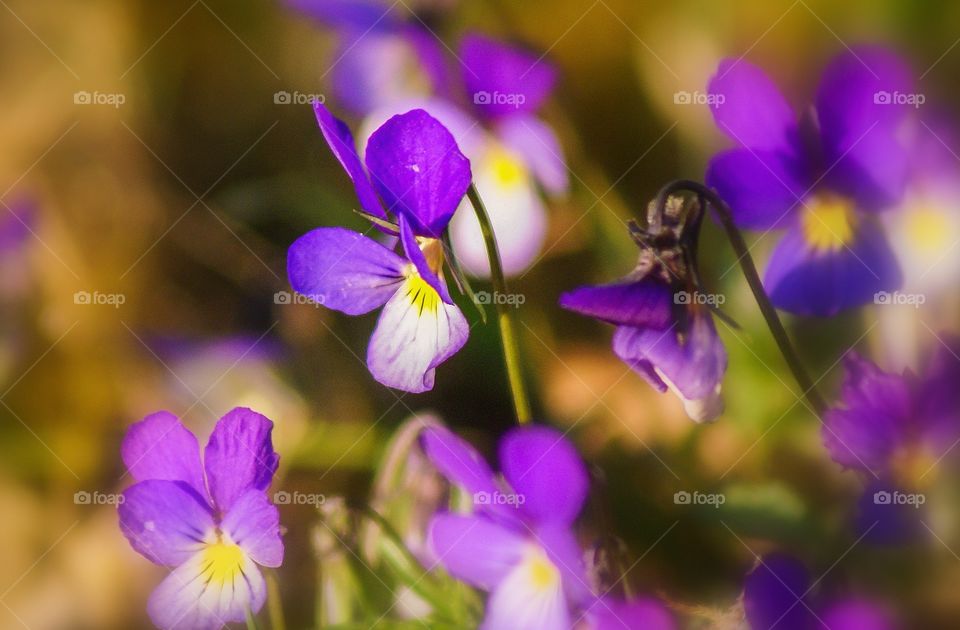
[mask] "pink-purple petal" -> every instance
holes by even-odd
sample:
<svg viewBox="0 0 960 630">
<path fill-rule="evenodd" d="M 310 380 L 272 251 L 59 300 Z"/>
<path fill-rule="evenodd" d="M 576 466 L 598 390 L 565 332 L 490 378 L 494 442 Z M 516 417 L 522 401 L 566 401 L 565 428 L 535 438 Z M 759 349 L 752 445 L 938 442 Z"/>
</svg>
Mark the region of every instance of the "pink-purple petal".
<svg viewBox="0 0 960 630">
<path fill-rule="evenodd" d="M 795 156 L 800 154 L 799 139 L 796 114 L 775 85 L 761 69 L 743 59 L 725 59 L 720 63 L 717 72 L 708 83 L 708 90 L 712 98 L 711 110 L 718 128 L 742 146 L 759 151 L 772 151 Z"/>
<path fill-rule="evenodd" d="M 561 433 L 549 427 L 538 426 L 514 429 L 501 440 L 499 450 L 502 471 L 511 488 L 523 500 L 521 511 L 532 520 L 539 523 L 572 523 L 579 513 L 585 501 L 589 488 L 589 480 L 586 468 L 575 448 Z"/>
<path fill-rule="evenodd" d="M 118 507 L 121 531 L 136 551 L 155 563 L 168 566 L 175 566 L 184 562 L 201 548 L 204 538 L 215 529 L 214 517 L 204 498 L 185 482 L 165 480 L 147 480 L 136 484 L 124 491 L 122 504 Z"/>
<path fill-rule="evenodd" d="M 132 477 L 138 481 L 153 479 L 183 481 L 194 489 L 199 496 L 207 497 L 199 446 L 197 439 L 180 421 L 176 416 L 166 411 L 161 411 L 148 416 L 128 429 L 121 446 L 121 456 Z"/>
<path fill-rule="evenodd" d="M 632 630 L 636 629 L 651 630 L 672 630 L 677 627 L 674 619 L 666 607 L 660 601 L 650 598 L 644 598 L 627 601 L 610 598 L 597 599 L 590 607 L 587 617 L 591 622 L 591 630 Z"/>
<path fill-rule="evenodd" d="M 591 588 L 584 563 L 583 556 L 583 551 L 573 531 L 567 523 L 551 521 L 537 525 L 535 532 L 536 540 L 542 547 L 550 560 L 560 572 L 565 596 L 568 601 L 578 606 L 586 604 L 591 597 Z"/>
<path fill-rule="evenodd" d="M 363 235 L 344 228 L 317 228 L 300 237 L 289 247 L 287 265 L 288 278 L 294 290 L 327 307 L 353 316 L 366 313 L 385 304 L 396 291 L 402 281 L 405 260 L 379 243 Z"/>
<path fill-rule="evenodd" d="M 497 490 L 493 472 L 484 459 L 470 444 L 448 429 L 441 427 L 430 427 L 423 432 L 421 440 L 425 453 L 433 464 L 451 483 L 461 486 L 472 494 L 483 492 L 491 493 Z"/>
<path fill-rule="evenodd" d="M 557 78 L 556 70 L 552 64 L 542 57 L 478 34 L 471 34 L 464 37 L 460 49 L 460 60 L 463 66 L 463 77 L 469 98 L 483 117 L 494 118 L 536 111 L 551 93 Z"/>
<path fill-rule="evenodd" d="M 901 286 L 902 278 L 899 266 L 881 228 L 868 220 L 864 220 L 856 229 L 854 240 L 839 250 L 823 252 L 811 249 L 799 227 L 789 230 L 774 250 L 765 273 L 764 284 L 775 306 L 795 314 L 828 317 L 847 309 L 865 305 L 873 302 L 878 292 L 893 292 Z"/>
<path fill-rule="evenodd" d="M 522 561 L 525 546 L 529 544 L 522 535 L 481 516 L 465 516 L 441 513 L 434 516 L 428 528 L 428 538 L 432 551 L 446 571 L 456 578 L 488 592 L 502 581 L 507 574 Z"/>
<path fill-rule="evenodd" d="M 886 608 L 874 602 L 862 599 L 850 599 L 833 604 L 825 610 L 821 616 L 824 630 L 893 630 L 896 626 L 892 617 Z"/>
<path fill-rule="evenodd" d="M 415 266 L 419 274 L 440 296 L 443 301 L 450 305 L 454 304 L 446 283 L 431 269 L 425 256 L 418 243 L 412 227 L 406 217 L 402 216 L 400 220 L 400 238 L 406 254 L 409 259 Z"/>
<path fill-rule="evenodd" d="M 239 407 L 230 411 L 219 420 L 206 446 L 204 463 L 211 495 L 221 513 L 228 513 L 238 499 L 250 489 L 266 491 L 279 464 L 279 456 L 273 449 L 271 435 L 273 423 L 264 416 L 249 409 Z"/>
<path fill-rule="evenodd" d="M 520 155 L 539 183 L 551 195 L 562 195 L 568 192 L 570 182 L 563 149 L 552 127 L 535 116 L 522 114 L 503 118 L 497 125 L 497 134 L 505 145 Z"/>
<path fill-rule="evenodd" d="M 265 492 L 253 488 L 240 496 L 223 518 L 221 529 L 229 535 L 231 540 L 243 549 L 246 554 L 260 565 L 271 567 L 279 567 L 282 563 L 284 555 L 284 547 L 281 535 L 278 508 L 270 502 Z"/>
<path fill-rule="evenodd" d="M 624 281 L 611 284 L 595 286 L 584 286 L 562 294 L 559 301 L 560 307 L 616 325 L 643 326 L 660 329 L 668 327 L 672 322 L 672 313 L 674 306 L 674 291 L 667 283 L 657 279 L 648 277 L 637 281 Z"/>
<path fill-rule="evenodd" d="M 452 134 L 438 121 L 421 108 L 392 117 L 371 135 L 367 145 L 365 160 L 374 185 L 390 211 L 408 218 L 416 235 L 437 238 L 441 236 L 467 190 L 472 178 L 469 161 L 461 152 Z"/>
<path fill-rule="evenodd" d="M 810 577 L 808 571 L 801 563 L 790 557 L 778 554 L 763 557 L 760 564 L 745 578 L 743 600 L 747 620 L 753 630 L 767 630 L 774 628 L 785 630 L 803 630 L 815 627 L 816 619 L 804 597 L 810 586 Z"/>
</svg>

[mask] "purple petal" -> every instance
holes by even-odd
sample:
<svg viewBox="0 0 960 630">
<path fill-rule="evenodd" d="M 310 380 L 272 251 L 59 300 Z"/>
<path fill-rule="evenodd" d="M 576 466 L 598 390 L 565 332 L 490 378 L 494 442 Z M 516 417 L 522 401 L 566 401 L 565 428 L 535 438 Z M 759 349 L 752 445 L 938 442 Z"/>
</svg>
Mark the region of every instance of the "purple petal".
<svg viewBox="0 0 960 630">
<path fill-rule="evenodd" d="M 382 218 L 388 218 L 365 171 L 356 150 L 353 136 L 346 124 L 334 117 L 324 104 L 317 102 L 314 106 L 315 115 L 322 133 L 334 155 L 338 159 L 353 183 L 362 209 L 367 213 Z"/>
<path fill-rule="evenodd" d="M 418 109 L 392 117 L 373 134 L 368 141 L 365 159 L 375 186 L 390 210 L 407 218 L 418 236 L 440 237 L 464 196 L 471 181 L 470 163 L 460 151 L 453 136 L 443 125 L 423 110 Z"/>
<path fill-rule="evenodd" d="M 879 546 L 899 546 L 930 542 L 930 530 L 923 525 L 928 516 L 916 503 L 912 504 L 902 500 L 894 500 L 895 493 L 904 494 L 903 489 L 885 479 L 871 481 L 866 486 L 857 502 L 857 509 L 852 525 L 853 535 L 867 543 Z"/>
<path fill-rule="evenodd" d="M 503 527 L 484 517 L 447 514 L 437 514 L 431 521 L 428 531 L 429 543 L 440 564 L 454 577 L 486 591 L 490 591 L 505 578 L 508 573 L 521 562 L 525 546 L 529 544 L 520 534 Z"/>
<path fill-rule="evenodd" d="M 317 228 L 296 240 L 288 249 L 287 274 L 293 289 L 322 305 L 352 315 L 359 315 L 384 305 L 400 286 L 406 261 L 382 245 L 363 235 L 343 228 Z"/>
<path fill-rule="evenodd" d="M 204 538 L 216 529 L 212 512 L 204 499 L 189 485 L 183 481 L 147 480 L 133 485 L 123 493 L 123 503 L 118 506 L 121 530 L 134 549 L 156 564 L 176 566 L 184 562 L 202 547 Z"/>
<path fill-rule="evenodd" d="M 198 442 L 194 434 L 184 427 L 177 417 L 166 411 L 160 411 L 145 418 L 128 429 L 121 446 L 121 455 L 125 465 L 135 480 L 140 481 L 151 479 L 182 481 L 190 486 L 202 497 L 208 497 L 205 483 Z"/>
<path fill-rule="evenodd" d="M 536 530 L 536 536 L 537 540 L 543 548 L 552 564 L 560 571 L 564 592 L 567 600 L 579 606 L 583 605 L 592 597 L 591 588 L 586 572 L 583 559 L 583 552 L 574 533 L 566 523 L 551 522 L 540 525 Z"/>
<path fill-rule="evenodd" d="M 845 362 L 846 373 L 840 400 L 842 407 L 829 409 L 824 416 L 822 433 L 824 444 L 834 461 L 846 467 L 861 469 L 877 474 L 889 470 L 891 457 L 896 449 L 905 445 L 905 432 L 912 413 L 912 397 L 908 383 L 903 377 L 884 372 L 855 353 L 850 353 Z"/>
<path fill-rule="evenodd" d="M 381 0 L 285 0 L 286 4 L 291 8 L 299 11 L 322 23 L 333 27 L 354 29 L 362 32 L 375 29 L 387 29 L 399 24 L 400 19 L 399 14 L 393 12 L 391 6 Z"/>
<path fill-rule="evenodd" d="M 432 269 L 414 234 L 409 222 L 404 216 L 400 218 L 400 238 L 407 256 L 413 263 L 421 277 L 438 293 L 445 303 L 452 305 L 454 303 L 446 284 Z M 433 241 L 433 246 L 440 247 L 439 242 Z"/>
<path fill-rule="evenodd" d="M 774 628 L 785 630 L 800 630 L 812 628 L 815 619 L 803 598 L 810 585 L 810 577 L 805 567 L 793 558 L 781 555 L 772 555 L 763 558 L 758 566 L 746 577 L 743 598 L 745 613 L 751 628 L 758 630 Z"/>
<path fill-rule="evenodd" d="M 592 622 L 591 629 L 596 630 L 631 630 L 641 628 L 645 630 L 672 630 L 677 627 L 672 616 L 663 604 L 653 598 L 638 599 L 627 602 L 606 598 L 591 605 L 589 615 Z"/>
<path fill-rule="evenodd" d="M 432 427 L 425 430 L 422 435 L 422 442 L 425 453 L 432 463 L 451 483 L 461 486 L 472 494 L 483 492 L 492 493 L 497 490 L 492 471 L 481 455 L 467 442 L 446 428 Z"/>
<path fill-rule="evenodd" d="M 273 449 L 271 435 L 273 424 L 269 419 L 249 409 L 239 407 L 230 411 L 219 420 L 205 448 L 205 468 L 211 493 L 221 513 L 229 512 L 236 500 L 250 489 L 265 491 L 269 486 L 279 463 L 279 456 Z"/>
<path fill-rule="evenodd" d="M 901 273 L 892 251 L 880 227 L 861 216 L 862 222 L 856 227 L 852 242 L 836 251 L 823 251 L 812 249 L 799 226 L 789 230 L 773 252 L 765 274 L 764 283 L 774 305 L 783 310 L 800 315 L 831 316 L 841 311 L 873 302 L 877 293 L 895 291 L 902 283 Z"/>
<path fill-rule="evenodd" d="M 575 448 L 562 434 L 551 428 L 538 426 L 514 429 L 501 440 L 499 452 L 502 471 L 510 486 L 518 496 L 523 498 L 521 510 L 535 522 L 570 524 L 576 518 L 587 496 L 589 483 L 587 471 Z"/>
<path fill-rule="evenodd" d="M 872 602 L 856 599 L 851 599 L 831 605 L 821 616 L 824 628 L 831 630 L 892 630 L 896 627 L 892 618 L 884 607 Z"/>
<path fill-rule="evenodd" d="M 709 163 L 706 174 L 707 185 L 715 189 L 730 207 L 736 224 L 745 229 L 764 230 L 787 226 L 789 219 L 801 206 L 801 201 L 807 193 L 809 178 L 795 160 L 790 159 L 779 153 L 749 149 L 734 149 L 717 154 Z"/>
<path fill-rule="evenodd" d="M 709 313 L 701 311 L 693 315 L 689 330 L 681 331 L 676 327 L 664 330 L 620 326 L 615 333 L 613 342 L 614 352 L 656 388 L 662 391 L 669 389 L 680 398 L 689 417 L 698 422 L 714 420 L 723 410 L 723 402 L 720 394 L 722 379 L 727 367 L 727 354 Z"/>
<path fill-rule="evenodd" d="M 711 108 L 717 126 L 740 145 L 759 151 L 772 151 L 795 156 L 800 155 L 797 121 L 795 113 L 777 88 L 761 69 L 742 59 L 725 59 L 720 64 L 717 71 L 708 84 L 709 93 L 713 96 Z"/>
<path fill-rule="evenodd" d="M 885 130 L 878 127 L 866 132 L 839 157 L 829 165 L 830 169 L 824 179 L 824 186 L 856 200 L 859 208 L 871 212 L 886 209 L 900 201 L 906 188 L 909 163 L 908 154 L 897 137 Z"/>
<path fill-rule="evenodd" d="M 643 326 L 659 329 L 667 328 L 672 322 L 674 292 L 667 283 L 653 278 L 645 278 L 638 281 L 628 281 L 605 285 L 581 287 L 561 295 L 559 303 L 563 308 L 616 325 Z"/>
<path fill-rule="evenodd" d="M 517 115 L 504 118 L 497 124 L 497 134 L 507 147 L 521 155 L 535 177 L 548 193 L 555 195 L 567 194 L 569 187 L 569 177 L 562 146 L 552 127 L 534 116 L 526 115 Z"/>
<path fill-rule="evenodd" d="M 541 56 L 509 46 L 490 38 L 474 34 L 465 36 L 460 49 L 460 60 L 464 67 L 463 76 L 469 97 L 482 115 L 493 118 L 525 112 L 535 112 L 550 94 L 556 81 L 556 69 Z"/>
<path fill-rule="evenodd" d="M 163 630 L 219 630 L 230 622 L 244 622 L 247 610 L 255 614 L 261 609 L 266 599 L 266 587 L 261 573 L 251 559 L 244 557 L 241 566 L 227 576 L 216 575 L 204 551 L 200 551 L 166 577 L 151 595 L 147 608 L 148 614 L 155 625 Z"/>
<path fill-rule="evenodd" d="M 280 531 L 278 508 L 272 504 L 262 490 L 252 489 L 240 496 L 223 519 L 221 529 L 229 535 L 231 540 L 242 548 L 247 555 L 260 565 L 271 567 L 279 567 L 283 562 L 284 547 Z"/>
<path fill-rule="evenodd" d="M 418 275 L 411 275 L 384 307 L 368 347 L 367 362 L 369 370 L 377 381 L 389 387 L 415 393 L 430 391 L 433 387 L 436 367 L 458 351 L 465 343 L 469 334 L 469 325 L 457 306 L 443 302 L 438 293 Z"/>
</svg>

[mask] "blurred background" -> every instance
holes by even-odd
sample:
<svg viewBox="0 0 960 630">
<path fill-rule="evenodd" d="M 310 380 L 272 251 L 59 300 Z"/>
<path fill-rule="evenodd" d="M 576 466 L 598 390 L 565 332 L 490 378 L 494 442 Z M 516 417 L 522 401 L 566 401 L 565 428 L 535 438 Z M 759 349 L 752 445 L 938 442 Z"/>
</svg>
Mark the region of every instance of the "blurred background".
<svg viewBox="0 0 960 630">
<path fill-rule="evenodd" d="M 157 409 L 169 409 L 203 438 L 223 412 L 248 405 L 273 419 L 282 468 L 275 487 L 365 502 L 391 435 L 406 417 L 430 411 L 491 456 L 512 415 L 495 325 L 474 325 L 467 347 L 437 371 L 436 389 L 422 396 L 391 391 L 373 382 L 362 359 L 376 316 L 350 318 L 290 298 L 285 268 L 286 247 L 301 234 L 319 225 L 364 226 L 350 184 L 318 132 L 311 108 L 296 95 L 319 95 L 354 127 L 363 121 L 337 102 L 330 83 L 342 43 L 338 29 L 278 1 L 2 0 L 0 4 L 0 472 L 0 627 L 36 630 L 147 627 L 145 600 L 164 572 L 133 552 L 118 530 L 114 496 L 129 484 L 118 448 L 126 427 Z M 710 628 L 736 607 L 743 576 L 761 553 L 778 548 L 802 557 L 828 593 L 864 593 L 888 604 L 914 627 L 948 627 L 960 617 L 958 494 L 948 475 L 928 496 L 926 523 L 933 536 L 911 545 L 881 546 L 859 541 L 852 523 L 864 482 L 832 462 L 821 444 L 820 425 L 802 403 L 717 226 L 705 225 L 702 271 L 742 330 L 719 326 L 731 358 L 724 385 L 728 411 L 711 426 L 691 424 L 675 397 L 658 394 L 610 353 L 610 329 L 557 308 L 559 292 L 580 284 L 606 281 L 630 271 L 637 255 L 623 222 L 643 214 L 648 200 L 671 178 L 701 179 L 707 159 L 727 143 L 714 128 L 707 106 L 676 95 L 702 93 L 720 58 L 743 56 L 767 69 L 798 107 L 807 102 L 828 59 L 857 42 L 882 42 L 900 51 L 914 66 L 927 103 L 952 113 L 960 102 L 960 5 L 942 1 L 709 1 L 553 0 L 405 3 L 392 10 L 415 16 L 454 51 L 464 32 L 479 32 L 525 46 L 557 66 L 559 84 L 540 115 L 556 129 L 569 169 L 570 193 L 548 199 L 545 243 L 533 267 L 511 278 L 511 289 L 526 297 L 517 314 L 537 418 L 568 431 L 591 466 L 595 490 L 582 522 L 585 540 L 614 539 L 627 561 L 632 590 L 660 595 L 684 611 L 707 609 L 689 623 Z M 893 364 L 891 347 L 934 348 L 937 330 L 957 330 L 957 282 L 938 287 L 936 304 L 894 322 L 877 307 L 826 320 L 788 319 L 788 326 L 826 397 L 834 399 L 842 372 L 838 360 L 853 347 Z M 313 627 L 318 580 L 314 535 L 318 513 L 310 506 L 281 507 L 289 556 L 277 574 L 290 628 Z M 676 491 L 723 492 L 725 505 L 692 510 L 673 502 Z M 758 241 L 754 254 L 762 264 L 776 238 Z"/>
</svg>

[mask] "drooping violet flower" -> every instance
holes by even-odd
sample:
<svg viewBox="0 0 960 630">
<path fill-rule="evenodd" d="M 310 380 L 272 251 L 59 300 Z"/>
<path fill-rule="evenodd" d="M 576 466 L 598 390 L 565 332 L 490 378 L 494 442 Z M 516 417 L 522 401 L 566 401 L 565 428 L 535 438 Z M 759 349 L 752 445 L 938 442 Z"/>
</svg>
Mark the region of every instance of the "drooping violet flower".
<svg viewBox="0 0 960 630">
<path fill-rule="evenodd" d="M 242 622 L 248 610 L 255 614 L 266 601 L 266 586 L 258 566 L 277 567 L 282 564 L 284 549 L 280 534 L 278 511 L 265 494 L 280 460 L 271 443 L 272 421 L 246 408 L 235 408 L 219 420 L 205 448 L 202 459 L 197 438 L 170 412 L 160 411 L 131 426 L 122 443 L 122 457 L 130 474 L 137 482 L 123 493 L 124 502 L 119 506 L 120 528 L 134 549 L 153 562 L 173 569 L 151 596 L 146 610 L 154 624 L 161 629 L 215 630 L 230 622 Z"/>
<path fill-rule="evenodd" d="M 816 582 L 812 582 L 807 568 L 795 558 L 782 554 L 772 554 L 761 559 L 758 565 L 745 579 L 743 601 L 747 621 L 751 630 L 892 630 L 896 627 L 891 614 L 885 607 L 866 599 L 853 597 L 827 599 L 821 594 L 812 592 Z"/>
<path fill-rule="evenodd" d="M 824 443 L 834 461 L 848 468 L 858 469 L 908 488 L 919 487 L 950 450 L 960 437 L 960 394 L 957 389 L 960 378 L 960 339 L 947 339 L 948 347 L 940 347 L 927 367 L 919 376 L 908 372 L 902 375 L 891 374 L 853 353 L 846 360 L 846 373 L 839 405 L 825 413 L 822 433 Z"/>
<path fill-rule="evenodd" d="M 355 151 L 350 130 L 321 104 L 314 106 L 323 135 L 352 180 L 363 211 L 385 222 L 396 221 L 404 255 L 400 255 L 364 235 L 342 228 L 316 228 L 293 243 L 288 252 L 288 277 L 295 290 L 322 305 L 354 316 L 384 307 L 368 347 L 367 364 L 373 377 L 384 385 L 411 392 L 429 391 L 434 385 L 435 367 L 457 352 L 465 344 L 469 330 L 466 320 L 451 298 L 442 272 L 444 257 L 440 238 L 471 181 L 470 165 L 445 127 L 421 109 L 392 117 L 370 137 L 365 154 L 366 169 Z"/>
<path fill-rule="evenodd" d="M 423 446 L 428 457 L 448 480 L 473 495 L 473 514 L 438 513 L 432 519 L 427 537 L 438 562 L 453 576 L 489 593 L 482 629 L 491 630 L 568 630 L 583 619 L 588 628 L 607 629 L 608 614 L 641 615 L 648 619 L 661 618 L 640 607 L 596 597 L 588 585 L 580 548 L 571 528 L 586 499 L 589 485 L 587 471 L 572 445 L 556 430 L 544 427 L 526 427 L 513 430 L 501 440 L 499 452 L 504 481 L 495 476 L 482 457 L 470 445 L 443 427 L 432 427 L 423 432 Z M 654 630 L 670 626 L 649 626 Z"/>
<path fill-rule="evenodd" d="M 417 19 L 413 19 L 410 6 L 393 4 L 379 0 L 287 0 L 288 5 L 336 31 L 339 36 L 338 46 L 333 55 L 329 72 L 333 94 L 338 104 L 361 116 L 410 98 L 423 98 L 436 94 L 446 94 L 449 89 L 449 80 L 441 42 Z"/>
<path fill-rule="evenodd" d="M 901 284 L 901 271 L 877 219 L 880 212 L 897 205 L 903 194 L 907 170 L 907 154 L 898 137 L 906 112 L 901 96 L 911 94 L 909 71 L 892 53 L 878 48 L 863 48 L 839 55 L 824 71 L 811 115 L 799 118 L 767 76 L 758 68 L 743 60 L 724 59 L 709 85 L 715 124 L 740 146 L 717 154 L 708 165 L 706 180 L 729 204 L 739 227 L 767 231 L 782 228 L 787 231 L 771 255 L 764 282 L 773 303 L 780 309 L 803 315 L 830 316 L 842 310 L 870 303 L 877 292 L 896 290 Z"/>
<path fill-rule="evenodd" d="M 700 294 L 695 282 L 695 253 L 678 244 L 680 228 L 666 223 L 661 230 L 647 233 L 646 243 L 671 243 L 666 247 L 641 244 L 641 251 L 635 270 L 613 284 L 579 287 L 560 296 L 561 307 L 617 326 L 612 343 L 615 354 L 660 392 L 670 391 L 679 397 L 688 416 L 696 422 L 712 421 L 724 411 L 721 386 L 727 363 L 727 353 L 717 333 L 712 314 L 706 302 L 695 298 Z"/>
</svg>

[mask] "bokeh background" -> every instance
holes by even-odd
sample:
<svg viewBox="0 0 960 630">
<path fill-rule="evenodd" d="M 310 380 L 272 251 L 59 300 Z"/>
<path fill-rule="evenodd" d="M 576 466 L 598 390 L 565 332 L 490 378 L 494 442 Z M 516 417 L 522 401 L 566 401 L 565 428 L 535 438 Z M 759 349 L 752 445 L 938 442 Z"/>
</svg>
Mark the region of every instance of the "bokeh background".
<svg viewBox="0 0 960 630">
<path fill-rule="evenodd" d="M 326 94 L 336 35 L 277 1 L 1 0 L 0 10 L 0 230 L 3 234 L 0 298 L 0 627 L 36 630 L 148 627 L 143 605 L 163 572 L 134 553 L 120 534 L 110 496 L 130 484 L 118 455 L 124 428 L 152 411 L 169 408 L 203 436 L 222 413 L 241 404 L 272 417 L 282 462 L 277 487 L 364 502 L 391 435 L 406 417 L 430 410 L 490 454 L 512 417 L 495 325 L 476 325 L 466 348 L 438 370 L 435 390 L 422 396 L 392 392 L 372 381 L 362 360 L 375 317 L 347 318 L 309 304 L 283 303 L 286 247 L 316 225 L 362 226 L 349 183 L 323 143 L 309 106 L 274 102 L 277 91 Z M 725 384 L 727 411 L 715 425 L 695 426 L 673 397 L 656 393 L 609 352 L 610 329 L 557 308 L 558 294 L 577 284 L 607 280 L 631 269 L 636 251 L 623 228 L 667 180 L 701 177 L 708 157 L 724 144 L 705 107 L 675 103 L 676 92 L 703 90 L 719 59 L 744 55 L 773 74 L 796 104 L 812 92 L 825 61 L 855 42 L 884 42 L 911 59 L 928 100 L 950 113 L 960 104 L 960 5 L 946 0 L 760 1 L 492 0 L 452 2 L 433 27 L 452 46 L 467 30 L 502 37 L 544 53 L 561 71 L 559 86 L 543 116 L 558 129 L 571 170 L 572 194 L 550 204 L 547 249 L 534 267 L 510 284 L 527 298 L 517 314 L 538 419 L 568 430 L 590 464 L 596 487 L 582 524 L 587 537 L 618 541 L 634 591 L 660 594 L 704 628 L 723 624 L 758 553 L 782 548 L 803 558 L 828 590 L 867 593 L 887 603 L 914 627 L 948 627 L 960 619 L 957 496 L 948 479 L 929 502 L 932 537 L 917 545 L 887 547 L 858 544 L 850 524 L 863 481 L 831 462 L 821 443 L 819 423 L 802 404 L 717 227 L 708 223 L 703 241 L 704 274 L 742 330 L 719 326 L 731 357 Z M 840 358 L 852 347 L 878 354 L 906 331 L 882 324 L 874 308 L 828 320 L 787 320 L 805 361 L 830 399 L 837 391 Z M 281 508 L 289 557 L 277 574 L 290 628 L 312 627 L 318 574 L 314 540 L 318 512 L 307 505 Z M 926 347 L 937 343 L 931 330 L 954 329 L 958 323 L 955 296 L 926 317 L 913 340 Z M 672 501 L 676 491 L 724 492 L 722 508 L 689 509 Z M 112 103 L 78 104 L 79 92 L 112 96 Z M 754 250 L 762 261 L 775 239 L 766 239 Z M 99 296 L 85 305 L 77 292 Z"/>
</svg>

